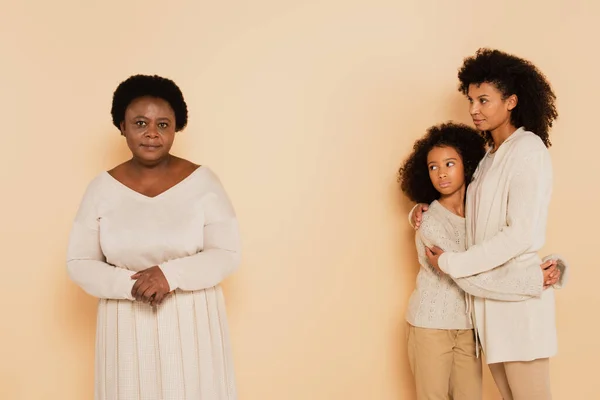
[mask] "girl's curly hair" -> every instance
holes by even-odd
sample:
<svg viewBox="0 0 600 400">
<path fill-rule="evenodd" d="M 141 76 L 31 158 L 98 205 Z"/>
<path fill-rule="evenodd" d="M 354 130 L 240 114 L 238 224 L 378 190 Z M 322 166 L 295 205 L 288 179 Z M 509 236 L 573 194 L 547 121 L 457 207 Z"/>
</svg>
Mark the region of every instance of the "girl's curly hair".
<svg viewBox="0 0 600 400">
<path fill-rule="evenodd" d="M 464 167 L 466 185 L 470 184 L 474 172 L 486 152 L 484 139 L 478 131 L 464 124 L 450 122 L 430 127 L 424 137 L 416 141 L 413 147 L 413 151 L 400 168 L 398 178 L 402 191 L 413 201 L 417 203 L 429 203 L 440 198 L 440 194 L 432 184 L 427 163 L 428 152 L 435 147 L 452 147 L 458 152 L 462 159 Z"/>
<path fill-rule="evenodd" d="M 517 128 L 522 126 L 527 130 L 539 136 L 547 147 L 551 146 L 549 131 L 558 115 L 555 103 L 557 98 L 548 80 L 532 63 L 526 60 L 498 50 L 483 48 L 478 50 L 474 56 L 465 58 L 463 64 L 458 73 L 459 85 L 459 91 L 466 95 L 471 84 L 479 85 L 485 82 L 494 85 L 506 98 L 514 94 L 518 98 L 517 106 L 511 111 L 511 124 Z M 490 132 L 485 132 L 484 136 L 489 145 L 493 142 Z"/>
</svg>

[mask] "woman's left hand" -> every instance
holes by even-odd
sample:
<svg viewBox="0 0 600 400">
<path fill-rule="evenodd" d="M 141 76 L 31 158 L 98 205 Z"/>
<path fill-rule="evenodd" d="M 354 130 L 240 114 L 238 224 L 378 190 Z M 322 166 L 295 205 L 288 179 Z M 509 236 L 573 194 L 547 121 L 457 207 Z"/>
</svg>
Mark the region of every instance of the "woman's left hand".
<svg viewBox="0 0 600 400">
<path fill-rule="evenodd" d="M 145 303 L 150 303 L 151 306 L 159 305 L 168 293 L 170 288 L 167 280 L 159 266 L 155 266 L 139 272 L 131 276 L 131 278 L 136 280 L 131 292 L 133 297 L 138 301 L 141 301 Z"/>
<path fill-rule="evenodd" d="M 431 266 L 433 266 L 436 271 L 441 274 L 445 273 L 440 269 L 439 264 L 439 258 L 444 252 L 442 249 L 436 246 L 431 247 L 433 248 L 426 247 L 426 255 Z"/>
</svg>

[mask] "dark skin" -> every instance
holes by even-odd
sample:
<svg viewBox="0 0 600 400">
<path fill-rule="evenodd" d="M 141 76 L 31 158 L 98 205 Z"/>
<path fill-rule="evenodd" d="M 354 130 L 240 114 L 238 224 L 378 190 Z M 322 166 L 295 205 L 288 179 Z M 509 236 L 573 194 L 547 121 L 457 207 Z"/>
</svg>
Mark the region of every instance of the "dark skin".
<svg viewBox="0 0 600 400">
<path fill-rule="evenodd" d="M 505 97 L 502 94 L 494 85 L 487 83 L 483 83 L 480 85 L 470 85 L 469 88 L 468 98 L 470 103 L 469 112 L 477 129 L 491 132 L 494 144 L 491 152 L 495 152 L 500 146 L 517 128 L 511 124 L 510 116 L 512 111 L 518 103 L 518 99 L 516 95 Z M 557 283 L 560 278 L 560 271 L 555 260 L 550 260 L 540 265 L 543 271 L 543 284 L 545 289 Z M 443 274 L 443 272 L 439 267 L 439 258 L 445 251 L 435 245 L 434 247 L 426 249 L 426 254 L 430 263 L 438 272 Z M 422 213 L 428 209 L 427 204 L 420 204 L 416 208 L 412 220 L 416 230 L 419 228 L 422 220 Z"/>
<path fill-rule="evenodd" d="M 132 153 L 131 159 L 109 171 L 110 175 L 130 189 L 150 198 L 155 197 L 168 190 L 183 180 L 196 170 L 199 166 L 187 160 L 172 156 L 170 152 L 175 136 L 175 115 L 169 103 L 162 99 L 151 97 L 141 97 L 132 101 L 125 112 L 125 119 L 120 123 L 121 133 L 125 138 L 128 146 Z M 152 266 L 131 276 L 131 279 L 136 280 L 132 289 L 132 296 L 137 300 L 157 307 L 171 293 L 169 285 L 162 271 L 159 266 Z"/>
</svg>

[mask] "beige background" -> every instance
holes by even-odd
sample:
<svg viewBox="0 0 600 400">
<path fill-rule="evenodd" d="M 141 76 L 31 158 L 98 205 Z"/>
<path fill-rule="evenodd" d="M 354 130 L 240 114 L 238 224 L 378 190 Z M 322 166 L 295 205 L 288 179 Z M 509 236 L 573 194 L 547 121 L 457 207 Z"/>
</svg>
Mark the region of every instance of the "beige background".
<svg viewBox="0 0 600 400">
<path fill-rule="evenodd" d="M 545 0 L 504 2 L 364 0 L 186 2 L 170 1 L 0 1 L 0 53 L 1 177 L 0 238 L 2 262 L 0 285 L 0 399 L 92 399 L 95 302 L 67 279 L 64 261 L 68 230 L 86 184 L 97 174 L 128 157 L 125 144 L 110 122 L 110 96 L 118 83 L 133 73 L 157 73 L 173 78 L 184 91 L 190 110 L 189 128 L 177 138 L 175 153 L 212 167 L 221 177 L 236 206 L 243 232 L 245 256 L 241 270 L 225 283 L 240 400 L 293 400 L 414 399 L 413 386 L 406 359 L 403 315 L 417 269 L 411 231 L 405 219 L 410 205 L 397 190 L 395 170 L 427 126 L 453 118 L 469 123 L 466 100 L 457 92 L 456 71 L 463 58 L 482 46 L 497 47 L 531 59 L 549 76 L 559 97 L 560 120 L 553 129 L 555 177 L 547 250 L 562 253 L 572 264 L 572 281 L 558 296 L 559 356 L 552 361 L 553 392 L 557 400 L 598 398 L 596 371 L 600 345 L 597 340 L 597 311 L 600 299 L 593 268 L 597 259 L 600 189 L 598 184 L 597 127 L 599 86 L 597 44 L 600 7 L 597 2 Z M 486 399 L 499 399 L 486 375 Z"/>
</svg>

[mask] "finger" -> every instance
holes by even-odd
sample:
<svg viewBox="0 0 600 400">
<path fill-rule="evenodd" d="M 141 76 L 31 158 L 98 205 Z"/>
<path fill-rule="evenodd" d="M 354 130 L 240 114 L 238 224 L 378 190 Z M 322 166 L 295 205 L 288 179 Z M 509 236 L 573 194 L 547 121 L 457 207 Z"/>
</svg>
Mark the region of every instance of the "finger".
<svg viewBox="0 0 600 400">
<path fill-rule="evenodd" d="M 158 293 L 156 293 L 150 297 L 149 304 L 152 308 L 153 307 L 157 306 L 157 297 Z"/>
<path fill-rule="evenodd" d="M 543 270 L 544 279 L 546 280 L 551 277 L 553 273 L 556 270 L 552 269 L 555 267 L 548 267 L 548 268 Z"/>
<path fill-rule="evenodd" d="M 550 276 L 546 279 L 545 280 L 545 284 L 548 285 L 552 285 L 558 282 L 558 278 L 554 276 Z"/>
<path fill-rule="evenodd" d="M 437 246 L 434 246 L 432 250 L 432 253 L 435 255 L 441 254 L 443 251 L 444 250 Z"/>
<path fill-rule="evenodd" d="M 165 296 L 165 293 L 161 292 L 157 292 L 154 297 L 152 303 L 153 306 L 156 306 L 161 304 Z"/>
<path fill-rule="evenodd" d="M 147 289 L 141 294 L 141 298 L 144 303 L 150 303 L 152 298 L 156 292 L 156 288 L 152 285 L 149 285 Z"/>
<path fill-rule="evenodd" d="M 132 279 L 138 279 L 142 276 L 144 275 L 144 271 L 140 271 L 131 276 Z"/>
<path fill-rule="evenodd" d="M 547 260 L 546 262 L 542 263 L 540 267 L 543 269 L 547 269 L 549 267 L 553 264 L 552 260 Z"/>
<path fill-rule="evenodd" d="M 142 277 L 141 279 L 137 279 L 132 288 L 131 293 L 133 297 L 137 299 L 137 293 L 140 287 L 144 282 L 145 281 Z"/>
<path fill-rule="evenodd" d="M 151 286 L 151 284 L 147 282 L 144 282 L 138 289 L 135 296 L 137 301 L 144 301 L 144 294 Z"/>
</svg>

